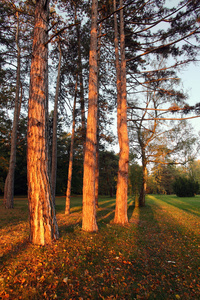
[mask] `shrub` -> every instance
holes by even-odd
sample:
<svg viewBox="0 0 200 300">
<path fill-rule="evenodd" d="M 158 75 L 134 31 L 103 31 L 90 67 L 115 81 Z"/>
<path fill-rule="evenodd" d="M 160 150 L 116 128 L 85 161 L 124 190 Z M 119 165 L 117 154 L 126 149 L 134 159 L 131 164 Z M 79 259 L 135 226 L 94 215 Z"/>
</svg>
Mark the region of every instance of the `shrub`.
<svg viewBox="0 0 200 300">
<path fill-rule="evenodd" d="M 176 179 L 173 186 L 174 190 L 174 191 L 178 197 L 194 197 L 196 193 L 197 193 L 199 189 L 199 185 L 197 181 L 193 181 L 195 180 L 191 178 L 182 177 L 180 177 Z"/>
</svg>

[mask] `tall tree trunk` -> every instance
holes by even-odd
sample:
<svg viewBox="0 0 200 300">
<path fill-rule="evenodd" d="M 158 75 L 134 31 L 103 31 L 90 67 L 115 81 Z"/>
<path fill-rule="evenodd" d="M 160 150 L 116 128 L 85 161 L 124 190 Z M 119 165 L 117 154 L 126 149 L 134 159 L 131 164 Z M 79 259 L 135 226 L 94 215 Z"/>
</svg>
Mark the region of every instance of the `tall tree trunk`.
<svg viewBox="0 0 200 300">
<path fill-rule="evenodd" d="M 98 200 L 99 188 L 99 107 L 96 109 L 98 110 L 97 113 L 97 135 L 96 152 L 96 158 L 95 175 L 95 204 L 97 209 L 99 206 Z"/>
<path fill-rule="evenodd" d="M 82 66 L 81 49 L 81 43 L 80 32 L 80 28 L 78 24 L 76 27 L 77 33 L 78 51 L 78 67 L 79 73 L 80 91 L 80 97 L 81 115 L 82 133 L 83 143 L 85 143 L 86 128 L 85 121 L 85 109 L 84 92 L 83 79 L 82 70 Z M 77 21 L 75 18 L 75 22 Z"/>
<path fill-rule="evenodd" d="M 51 177 L 52 197 L 52 199 L 55 207 L 55 201 L 56 187 L 56 183 L 57 163 L 57 129 L 58 109 L 58 101 L 59 97 L 60 81 L 60 75 L 61 65 L 62 53 L 61 48 L 60 41 L 58 42 L 59 54 L 59 59 L 58 68 L 57 79 L 56 90 L 54 107 L 53 122 L 53 128 L 52 155 Z"/>
<path fill-rule="evenodd" d="M 142 184 L 140 192 L 139 201 L 139 207 L 141 207 L 145 206 L 146 187 L 147 185 L 147 164 L 144 151 L 142 148 Z"/>
<path fill-rule="evenodd" d="M 118 139 L 120 146 L 121 144 L 121 134 L 120 130 L 121 118 L 121 69 L 119 55 L 119 49 L 118 30 L 117 19 L 117 15 L 115 12 L 114 17 L 114 38 L 115 56 L 116 73 L 117 85 L 117 125 Z M 114 7 L 114 11 L 116 11 L 116 0 L 114 0 L 113 3 Z"/>
<path fill-rule="evenodd" d="M 35 10 L 35 21 L 33 43 L 30 79 L 30 89 L 28 111 L 28 123 L 27 146 L 27 167 L 28 191 L 30 230 L 30 239 L 32 243 L 40 245 L 50 244 L 53 240 L 58 238 L 58 230 L 54 207 L 52 199 L 50 183 L 48 171 L 47 131 L 47 99 L 48 85 L 47 81 L 48 63 L 48 46 L 44 44 L 48 41 L 48 26 L 49 4 L 49 0 L 37 0 Z"/>
<path fill-rule="evenodd" d="M 71 188 L 72 175 L 73 165 L 73 158 L 74 144 L 75 128 L 76 110 L 76 104 L 77 92 L 78 78 L 78 74 L 76 74 L 75 94 L 74 98 L 73 113 L 72 133 L 71 138 L 70 154 L 68 172 L 67 190 L 66 193 L 66 199 L 65 214 L 68 215 L 70 214 L 70 206 Z"/>
<path fill-rule="evenodd" d="M 99 185 L 99 138 L 100 140 L 99 131 L 99 94 L 99 80 L 98 82 L 97 91 L 98 95 L 97 106 L 97 136 L 96 153 L 96 160 L 95 177 L 95 200 L 96 206 L 98 209 L 99 205 L 98 203 Z M 98 41 L 97 59 L 98 65 L 97 75 L 99 78 L 99 63 L 100 59 L 101 43 L 101 38 L 99 38 Z M 98 35 L 101 36 L 102 28 L 102 22 L 99 27 L 99 31 Z"/>
<path fill-rule="evenodd" d="M 128 172 L 129 150 L 129 145 L 127 123 L 127 112 L 126 89 L 126 70 L 125 49 L 125 45 L 124 24 L 123 11 L 121 8 L 120 13 L 120 42 L 121 64 L 121 77 L 117 79 L 117 84 L 119 84 L 118 79 L 121 83 L 120 97 L 118 103 L 118 129 L 119 146 L 120 148 L 119 161 L 118 178 L 117 185 L 116 202 L 115 215 L 114 222 L 122 225 L 128 222 L 127 209 L 128 180 Z M 120 0 L 120 7 L 123 7 L 123 2 L 124 1 Z M 117 27 L 116 20 L 115 22 L 115 28 Z M 117 62 L 116 65 L 117 68 Z"/>
<path fill-rule="evenodd" d="M 20 54 L 21 50 L 19 44 L 19 16 L 18 12 L 16 13 L 17 19 L 16 41 L 17 51 L 17 70 L 16 89 L 15 102 L 14 115 L 12 132 L 11 137 L 11 149 L 10 156 L 8 173 L 6 178 L 4 190 L 4 203 L 6 208 L 10 209 L 14 207 L 14 178 L 16 159 L 17 130 L 19 118 L 20 110 L 19 98 L 20 82 Z"/>
<path fill-rule="evenodd" d="M 96 219 L 95 192 L 95 177 L 96 155 L 97 126 L 97 111 L 98 89 L 98 79 L 97 56 L 97 24 L 98 4 L 98 0 L 92 0 L 92 5 L 91 36 L 90 44 L 89 63 L 89 85 L 88 108 L 87 131 L 86 137 L 86 141 L 84 163 L 83 188 L 83 213 L 82 228 L 83 230 L 92 232 L 98 230 Z"/>
</svg>

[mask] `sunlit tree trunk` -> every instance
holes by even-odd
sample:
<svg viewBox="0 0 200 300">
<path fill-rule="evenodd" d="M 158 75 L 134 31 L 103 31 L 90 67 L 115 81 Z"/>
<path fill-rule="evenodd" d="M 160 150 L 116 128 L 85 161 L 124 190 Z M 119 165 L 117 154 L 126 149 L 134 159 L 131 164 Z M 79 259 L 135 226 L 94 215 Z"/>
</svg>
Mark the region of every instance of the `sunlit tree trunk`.
<svg viewBox="0 0 200 300">
<path fill-rule="evenodd" d="M 118 68 L 122 67 L 121 68 L 120 75 L 117 75 L 117 85 L 121 85 L 121 90 L 118 86 L 117 91 L 119 91 L 120 95 L 118 101 L 117 117 L 118 119 L 118 135 L 120 151 L 119 156 L 119 160 L 118 179 L 117 183 L 116 204 L 114 222 L 122 225 L 128 222 L 127 209 L 128 180 L 128 172 L 129 150 L 129 145 L 127 123 L 127 112 L 126 89 L 126 71 L 125 48 L 124 21 L 123 14 L 123 10 L 120 10 L 120 44 L 121 62 L 121 66 L 117 66 L 117 54 L 116 57 L 116 64 L 117 74 L 119 73 Z M 117 38 L 117 26 L 116 13 L 115 16 L 115 41 Z M 120 7 L 123 7 L 123 2 L 124 1 L 120 0 Z M 117 42 L 114 43 L 117 45 Z"/>
<path fill-rule="evenodd" d="M 98 2 L 97 0 L 92 0 L 92 7 L 91 12 L 92 16 L 91 25 L 91 38 L 90 42 L 89 65 L 89 84 L 88 107 L 88 113 L 87 126 L 86 141 L 84 163 L 83 188 L 83 215 L 82 228 L 83 230 L 92 232 L 98 230 L 96 219 L 95 192 L 95 177 L 96 155 L 97 126 L 97 110 L 98 88 L 97 84 L 98 79 L 97 56 L 97 24 Z"/>
<path fill-rule="evenodd" d="M 96 153 L 96 160 L 95 177 L 95 200 L 96 206 L 98 209 L 99 205 L 98 203 L 99 185 L 99 138 L 100 140 L 99 131 L 99 94 L 99 81 L 98 79 L 97 94 L 98 92 L 97 109 L 97 136 Z M 101 39 L 99 36 L 98 42 L 97 57 L 98 64 L 97 73 L 98 78 L 99 76 L 99 65 L 101 49 Z M 99 30 L 98 35 L 101 36 L 102 28 L 102 22 L 99 27 Z"/>
<path fill-rule="evenodd" d="M 57 129 L 58 109 L 58 101 L 59 97 L 60 81 L 60 76 L 61 64 L 62 54 L 60 42 L 58 43 L 59 53 L 59 59 L 58 68 L 57 79 L 56 90 L 54 107 L 53 122 L 53 129 L 52 148 L 52 158 L 51 175 L 51 179 L 52 195 L 52 199 L 55 207 L 55 199 L 56 189 L 56 185 L 57 161 Z"/>
<path fill-rule="evenodd" d="M 52 198 L 48 170 L 47 132 L 47 96 L 48 86 L 47 81 L 48 77 L 47 73 L 48 69 L 48 47 L 46 43 L 48 39 L 48 24 L 49 0 L 36 0 L 35 15 L 35 21 L 33 43 L 30 79 L 30 86 L 28 110 L 28 122 L 27 145 L 27 165 L 28 187 L 28 191 L 30 230 L 30 239 L 32 243 L 40 245 L 50 244 L 53 240 L 58 238 L 58 230 Z"/>
<path fill-rule="evenodd" d="M 73 160 L 74 142 L 75 131 L 76 107 L 77 90 L 78 78 L 78 74 L 76 74 L 75 94 L 74 98 L 73 113 L 72 133 L 71 138 L 70 154 L 68 170 L 68 179 L 67 184 L 66 199 L 65 214 L 68 215 L 70 214 L 70 206 L 71 188 L 72 175 L 73 165 Z"/>
<path fill-rule="evenodd" d="M 11 136 L 11 147 L 9 165 L 8 173 L 6 178 L 4 190 L 4 203 L 6 208 L 11 209 L 14 207 L 14 178 L 16 159 L 17 134 L 17 130 L 20 111 L 19 97 L 20 83 L 20 56 L 21 50 L 19 44 L 19 16 L 18 12 L 16 13 L 17 19 L 16 41 L 17 51 L 17 74 L 16 85 L 15 104 L 14 113 L 13 126 Z"/>
</svg>

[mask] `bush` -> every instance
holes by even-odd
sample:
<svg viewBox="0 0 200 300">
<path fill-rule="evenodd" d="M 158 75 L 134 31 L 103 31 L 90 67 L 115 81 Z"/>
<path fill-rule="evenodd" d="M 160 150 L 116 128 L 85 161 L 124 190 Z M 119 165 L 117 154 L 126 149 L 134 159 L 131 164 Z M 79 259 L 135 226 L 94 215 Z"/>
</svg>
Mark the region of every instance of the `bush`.
<svg viewBox="0 0 200 300">
<path fill-rule="evenodd" d="M 178 197 L 194 197 L 196 193 L 197 193 L 199 189 L 199 185 L 198 182 L 194 181 L 194 179 L 190 178 L 182 177 L 180 177 L 176 179 L 173 186 L 174 190 L 174 191 Z"/>
</svg>

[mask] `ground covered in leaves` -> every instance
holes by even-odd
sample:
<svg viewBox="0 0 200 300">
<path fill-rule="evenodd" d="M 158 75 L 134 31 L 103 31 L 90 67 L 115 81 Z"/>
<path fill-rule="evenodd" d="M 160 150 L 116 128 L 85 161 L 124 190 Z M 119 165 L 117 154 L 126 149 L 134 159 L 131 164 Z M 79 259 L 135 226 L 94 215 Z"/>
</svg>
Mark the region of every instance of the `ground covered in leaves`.
<svg viewBox="0 0 200 300">
<path fill-rule="evenodd" d="M 100 198 L 100 207 L 97 213 L 99 232 L 92 234 L 86 233 L 81 230 L 81 197 L 72 197 L 72 207 L 70 217 L 65 217 L 64 212 L 65 198 L 57 198 L 56 203 L 57 216 L 60 233 L 60 239 L 48 247 L 35 246 L 29 243 L 28 207 L 26 198 L 16 198 L 14 210 L 5 210 L 1 199 L 0 208 L 0 299 L 83 299 L 168 299 L 200 299 L 200 197 L 188 198 L 178 198 L 174 196 L 147 196 L 146 207 L 139 209 L 134 208 L 132 200 L 130 198 L 128 213 L 130 223 L 123 228 L 112 223 L 114 215 L 114 199 Z"/>
</svg>

